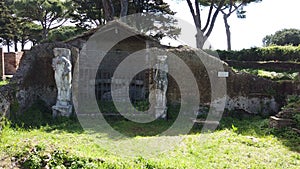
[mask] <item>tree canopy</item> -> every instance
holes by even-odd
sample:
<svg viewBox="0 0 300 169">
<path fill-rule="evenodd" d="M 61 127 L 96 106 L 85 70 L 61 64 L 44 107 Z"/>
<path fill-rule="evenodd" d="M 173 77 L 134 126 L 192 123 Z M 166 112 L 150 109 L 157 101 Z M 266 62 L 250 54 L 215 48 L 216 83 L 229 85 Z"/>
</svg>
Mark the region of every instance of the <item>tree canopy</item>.
<svg viewBox="0 0 300 169">
<path fill-rule="evenodd" d="M 73 0 L 74 11 L 71 15 L 72 21 L 75 24 L 80 27 L 88 28 L 97 26 L 102 25 L 116 17 L 120 17 L 132 14 L 139 13 L 148 12 L 170 14 L 175 14 L 169 7 L 169 5 L 162 0 L 130 0 L 132 1 L 124 0 Z"/>
<path fill-rule="evenodd" d="M 16 24 L 17 18 L 11 15 L 13 13 L 10 7 L 10 5 L 8 1 L 0 1 L 0 36 L 2 44 L 7 45 L 7 49 L 9 53 L 10 50 L 11 40 L 14 39 L 15 34 L 17 30 L 17 26 Z"/>
<path fill-rule="evenodd" d="M 14 3 L 16 10 L 16 12 L 17 16 L 21 17 L 29 21 L 35 21 L 39 23 L 42 27 L 42 35 L 43 39 L 46 39 L 50 30 L 55 29 L 61 26 L 67 21 L 68 17 L 68 16 L 72 11 L 71 5 L 72 1 L 50 0 L 18 0 Z"/>
<path fill-rule="evenodd" d="M 122 17 L 131 14 L 149 12 L 155 14 L 151 21 L 147 20 L 146 23 L 138 21 L 129 21 L 134 23 L 143 30 L 153 29 L 150 31 L 158 34 L 151 36 L 158 36 L 159 39 L 163 36 L 176 37 L 181 30 L 171 25 L 177 21 L 169 17 L 160 17 L 157 14 L 174 14 L 169 7 L 169 5 L 162 0 L 81 0 L 2 0 L 0 3 L 0 42 L 8 47 L 8 52 L 11 45 L 14 44 L 16 52 L 18 44 L 20 42 L 23 50 L 25 45 L 30 40 L 34 45 L 43 42 L 60 41 L 65 40 L 80 33 L 85 30 L 101 25 L 103 25 L 107 22 L 118 17 Z M 73 26 L 65 26 L 65 24 L 70 22 L 74 24 Z M 154 19 L 160 19 L 160 23 L 155 25 L 155 23 L 159 23 Z"/>
<path fill-rule="evenodd" d="M 300 31 L 299 29 L 295 29 L 291 28 L 293 29 L 286 29 L 280 30 L 275 32 L 275 34 L 268 35 L 263 38 L 263 44 L 264 46 L 277 45 L 281 46 L 288 45 L 298 46 L 300 43 Z"/>
</svg>

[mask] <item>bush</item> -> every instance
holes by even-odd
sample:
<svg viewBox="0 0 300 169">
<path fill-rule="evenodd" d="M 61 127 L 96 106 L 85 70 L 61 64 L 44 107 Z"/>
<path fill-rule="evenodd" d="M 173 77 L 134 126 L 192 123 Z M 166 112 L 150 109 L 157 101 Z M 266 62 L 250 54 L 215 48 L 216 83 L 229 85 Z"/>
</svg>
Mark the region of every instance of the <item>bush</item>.
<svg viewBox="0 0 300 169">
<path fill-rule="evenodd" d="M 102 161 L 100 161 L 96 159 L 90 159 L 78 157 L 71 155 L 67 152 L 63 150 L 57 150 L 49 152 L 46 152 L 44 147 L 39 145 L 36 145 L 36 146 L 32 148 L 28 151 L 23 152 L 17 159 L 21 159 L 17 162 L 19 163 L 21 167 L 26 168 L 75 168 L 98 168 Z"/>
<path fill-rule="evenodd" d="M 300 60 L 300 45 L 296 47 L 294 46 L 272 46 L 260 48 L 257 48 L 243 49 L 239 51 L 231 51 L 217 50 L 220 59 L 225 60 L 249 61 L 296 61 Z"/>
</svg>

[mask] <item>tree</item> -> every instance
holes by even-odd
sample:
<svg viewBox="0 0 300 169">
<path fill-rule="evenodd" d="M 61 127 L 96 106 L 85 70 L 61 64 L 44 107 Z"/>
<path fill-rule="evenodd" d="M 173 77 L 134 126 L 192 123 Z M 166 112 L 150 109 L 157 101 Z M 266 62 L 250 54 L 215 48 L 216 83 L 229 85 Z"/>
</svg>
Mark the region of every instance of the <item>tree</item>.
<svg viewBox="0 0 300 169">
<path fill-rule="evenodd" d="M 73 26 L 63 26 L 58 29 L 52 30 L 49 32 L 48 41 L 51 42 L 60 41 L 64 41 L 70 39 L 70 38 L 80 34 L 87 30 Z"/>
<path fill-rule="evenodd" d="M 277 45 L 283 46 L 285 45 L 289 45 L 298 46 L 300 43 L 300 30 L 298 29 L 284 29 L 282 30 L 276 31 L 274 35 L 267 35 L 267 36 L 263 38 L 263 44 L 264 46 Z"/>
<path fill-rule="evenodd" d="M 39 25 L 33 22 L 27 21 L 25 20 L 19 24 L 20 32 L 19 36 L 19 40 L 21 43 L 21 49 L 24 50 L 24 47 L 27 42 L 31 41 L 33 44 L 34 45 L 40 43 L 42 40 L 42 27 Z"/>
<path fill-rule="evenodd" d="M 87 29 L 101 25 L 105 24 L 104 23 L 104 19 L 103 10 L 102 1 L 98 0 L 73 0 L 73 2 L 74 10 L 72 14 L 70 14 L 72 21 L 70 22 L 76 23 L 76 26 L 79 27 Z"/>
<path fill-rule="evenodd" d="M 28 20 L 29 21 L 35 21 L 39 23 L 42 27 L 42 37 L 44 40 L 47 38 L 49 31 L 57 28 L 61 26 L 68 20 L 68 16 L 71 11 L 72 13 L 71 2 L 72 1 L 63 1 L 65 2 L 58 0 L 17 0 L 14 5 L 17 10 L 17 16 L 21 17 Z"/>
<path fill-rule="evenodd" d="M 14 34 L 16 31 L 17 30 L 16 19 L 13 15 L 13 11 L 9 8 L 9 5 L 7 1 L 0 1 L 0 38 L 2 39 L 2 43 L 5 45 L 7 45 L 7 51 L 10 52 L 11 41 L 14 39 L 15 34 Z"/>
<path fill-rule="evenodd" d="M 195 26 L 197 31 L 196 36 L 196 47 L 202 49 L 207 39 L 210 35 L 212 31 L 216 20 L 218 15 L 225 3 L 225 0 L 194 0 L 194 6 L 193 3 L 190 1 L 192 0 L 186 0 L 187 2 L 194 21 Z M 209 10 L 205 25 L 203 22 L 201 19 L 201 14 L 200 5 L 205 6 L 209 6 Z M 216 5 L 217 7 L 214 11 L 214 7 Z"/>
<path fill-rule="evenodd" d="M 127 15 L 128 13 L 128 0 L 120 0 L 120 2 L 121 6 L 120 4 L 121 9 L 120 13 L 120 17 L 123 17 Z"/>
<path fill-rule="evenodd" d="M 102 0 L 103 8 L 105 19 L 106 21 L 110 21 L 113 20 L 115 14 L 114 10 L 114 6 L 112 0 Z"/>
<path fill-rule="evenodd" d="M 245 12 L 246 14 L 246 12 L 243 7 L 252 2 L 258 2 L 262 0 L 227 0 L 224 5 L 221 9 L 220 11 L 221 11 L 223 15 L 223 19 L 225 27 L 227 40 L 227 50 L 231 50 L 231 35 L 230 26 L 228 20 L 228 19 L 231 15 L 232 14 L 236 12 L 238 18 L 246 18 Z M 216 8 L 218 8 L 217 4 L 213 6 Z"/>
<path fill-rule="evenodd" d="M 106 22 L 115 18 L 116 17 L 121 17 L 132 14 L 148 12 L 159 13 L 169 14 L 173 15 L 174 13 L 169 7 L 169 5 L 162 0 L 130 0 L 132 1 L 124 0 L 74 0 L 73 3 L 74 8 L 74 12 L 71 14 L 73 21 L 77 26 L 90 29 L 88 28 L 94 27 L 105 24 Z"/>
</svg>

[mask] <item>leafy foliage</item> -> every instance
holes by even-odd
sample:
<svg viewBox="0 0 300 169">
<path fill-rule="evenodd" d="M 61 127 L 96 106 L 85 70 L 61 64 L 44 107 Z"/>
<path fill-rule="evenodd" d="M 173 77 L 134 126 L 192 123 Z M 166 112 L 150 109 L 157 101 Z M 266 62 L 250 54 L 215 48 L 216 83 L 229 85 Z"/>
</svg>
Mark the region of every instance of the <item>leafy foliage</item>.
<svg viewBox="0 0 300 169">
<path fill-rule="evenodd" d="M 277 45 L 283 46 L 285 45 L 289 45 L 298 46 L 300 43 L 300 30 L 298 29 L 285 29 L 278 31 L 273 35 L 267 35 L 267 36 L 263 38 L 263 44 L 264 46 Z"/>
<path fill-rule="evenodd" d="M 57 41 L 64 41 L 76 36 L 87 30 L 80 28 L 72 26 L 63 26 L 57 29 L 49 31 L 48 41 L 52 42 Z"/>
<path fill-rule="evenodd" d="M 50 0 L 19 0 L 14 3 L 16 10 L 16 15 L 30 21 L 35 21 L 39 23 L 42 27 L 42 35 L 43 39 L 46 39 L 50 30 L 60 27 L 62 24 L 66 22 L 68 15 L 72 12 L 71 3 L 70 1 Z"/>
<path fill-rule="evenodd" d="M 103 1 L 97 0 L 74 0 L 73 2 L 74 10 L 76 11 L 71 14 L 72 22 L 76 23 L 77 26 L 85 28 L 89 28 L 105 24 L 106 23 L 105 18 L 104 10 Z M 134 0 L 132 1 L 128 1 L 127 11 L 127 15 L 138 13 L 148 12 L 152 13 L 173 14 L 175 13 L 169 8 L 169 5 L 162 0 Z M 112 4 L 109 4 L 113 10 L 112 17 L 119 17 L 122 9 L 121 10 L 121 5 L 120 0 L 116 0 L 118 1 L 107 1 Z"/>
<path fill-rule="evenodd" d="M 270 47 L 256 48 L 244 49 L 237 51 L 231 51 L 217 50 L 217 52 L 219 56 L 222 60 L 229 60 L 248 61 L 277 61 L 275 60 L 282 61 L 299 61 L 300 57 L 300 46 L 295 47 L 293 46 L 268 46 Z"/>
<path fill-rule="evenodd" d="M 10 82 L 7 80 L 2 80 L 4 81 L 0 81 L 0 86 L 2 86 L 8 84 Z"/>
<path fill-rule="evenodd" d="M 12 15 L 13 13 L 10 3 L 7 1 L 0 1 L 0 36 L 1 42 L 8 46 L 8 51 L 10 51 L 11 40 L 15 38 L 15 35 L 18 30 L 18 27 L 16 23 L 17 22 L 17 18 Z"/>
<path fill-rule="evenodd" d="M 277 81 L 284 80 L 296 80 L 298 76 L 299 73 L 297 72 L 280 72 L 270 71 L 259 69 L 240 69 L 234 68 L 237 70 L 248 73 L 262 77 Z"/>
</svg>

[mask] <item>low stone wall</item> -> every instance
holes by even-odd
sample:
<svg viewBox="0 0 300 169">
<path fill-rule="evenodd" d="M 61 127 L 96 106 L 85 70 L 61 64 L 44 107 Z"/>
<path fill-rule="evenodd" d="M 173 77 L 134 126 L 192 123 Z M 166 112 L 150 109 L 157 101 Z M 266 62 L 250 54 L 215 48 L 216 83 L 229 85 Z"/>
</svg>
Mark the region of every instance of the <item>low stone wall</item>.
<svg viewBox="0 0 300 169">
<path fill-rule="evenodd" d="M 180 49 L 169 49 L 168 51 L 173 53 L 181 58 L 189 67 L 195 76 L 198 86 L 200 94 L 200 102 L 205 105 L 218 101 L 211 100 L 211 84 L 209 74 L 216 74 L 219 70 L 212 65 L 214 63 L 220 62 L 224 70 L 229 73 L 229 77 L 226 78 L 226 97 L 227 101 L 225 107 L 230 110 L 242 110 L 248 113 L 255 114 L 264 114 L 262 115 L 276 114 L 281 106 L 283 105 L 284 97 L 290 94 L 299 92 L 293 82 L 283 82 L 279 83 L 270 80 L 245 73 L 236 73 L 224 62 L 200 51 L 196 51 L 186 48 Z M 168 96 L 169 102 L 180 102 L 180 93 L 175 81 L 171 79 L 168 86 Z M 214 72 L 208 72 L 207 67 L 213 67 Z M 206 64 L 198 60 L 198 56 L 202 57 Z M 218 83 L 218 81 L 214 81 L 214 83 Z M 198 52 L 197 57 L 195 54 Z M 206 65 L 211 63 L 211 65 Z"/>
</svg>

